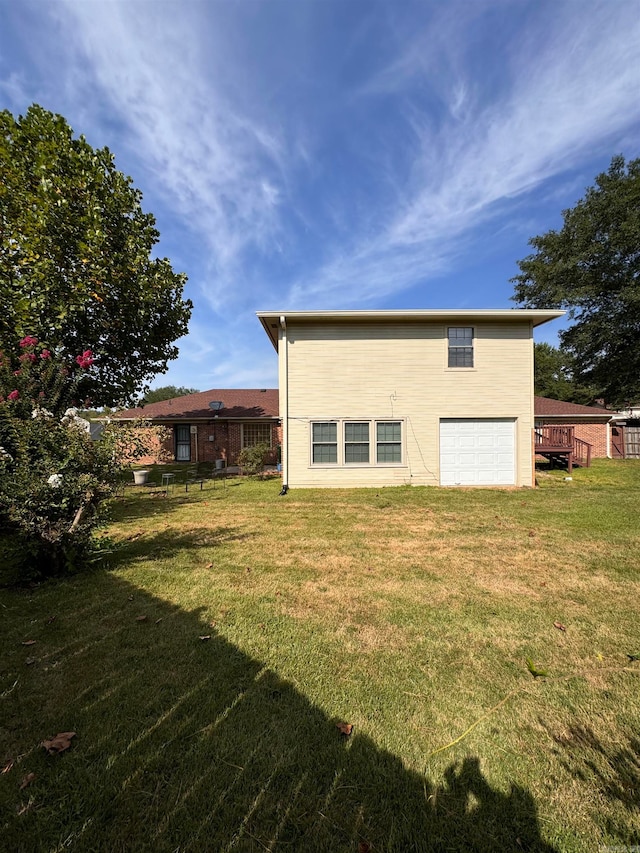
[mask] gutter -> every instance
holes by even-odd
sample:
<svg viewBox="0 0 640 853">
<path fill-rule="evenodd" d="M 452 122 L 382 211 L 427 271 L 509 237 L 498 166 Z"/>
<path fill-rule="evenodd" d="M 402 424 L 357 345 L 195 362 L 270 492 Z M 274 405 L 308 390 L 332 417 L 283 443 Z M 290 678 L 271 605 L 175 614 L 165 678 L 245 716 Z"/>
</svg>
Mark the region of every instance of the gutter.
<svg viewBox="0 0 640 853">
<path fill-rule="evenodd" d="M 284 386 L 281 390 L 282 410 L 281 415 L 283 430 L 283 438 L 284 452 L 282 456 L 283 472 L 283 486 L 282 493 L 285 494 L 288 489 L 288 474 L 289 452 L 288 429 L 289 424 L 288 385 L 288 347 L 286 318 L 284 314 L 279 317 L 280 331 L 280 340 L 283 344 L 282 357 L 282 385 Z"/>
</svg>

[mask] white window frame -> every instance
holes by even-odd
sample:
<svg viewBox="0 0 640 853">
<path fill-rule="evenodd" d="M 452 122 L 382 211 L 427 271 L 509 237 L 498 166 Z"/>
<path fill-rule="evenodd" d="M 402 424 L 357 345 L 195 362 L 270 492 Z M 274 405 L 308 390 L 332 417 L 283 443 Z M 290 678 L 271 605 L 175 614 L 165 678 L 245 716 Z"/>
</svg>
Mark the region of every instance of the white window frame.
<svg viewBox="0 0 640 853">
<path fill-rule="evenodd" d="M 474 370 L 476 365 L 476 356 L 475 339 L 476 341 L 475 327 L 471 326 L 448 326 L 446 332 L 446 365 L 448 370 L 460 371 L 461 370 Z M 460 365 L 450 364 L 451 356 L 458 350 L 467 350 L 471 349 L 471 365 L 464 364 Z M 456 345 L 451 343 L 457 339 L 450 336 L 453 331 L 467 331 L 468 329 L 471 333 L 471 345 L 465 344 Z M 464 340 L 461 336 L 460 340 Z"/>
<path fill-rule="evenodd" d="M 406 467 L 406 424 L 404 418 L 392 417 L 364 417 L 362 418 L 315 418 L 309 422 L 309 466 L 315 468 L 375 468 Z M 313 428 L 315 424 L 336 424 L 336 462 L 314 462 L 314 445 L 323 443 L 314 441 L 314 432 Z M 395 444 L 399 442 L 378 442 L 377 425 L 382 423 L 400 424 L 400 461 L 378 461 L 378 444 Z M 350 424 L 368 424 L 369 430 L 368 444 L 369 448 L 369 462 L 346 461 L 346 445 L 365 443 L 347 439 L 347 431 L 345 427 Z"/>
<path fill-rule="evenodd" d="M 334 419 L 319 419 L 311 421 L 309 433 L 310 441 L 310 465 L 316 467 L 336 467 L 340 462 L 340 435 L 339 422 Z M 314 462 L 314 450 L 316 446 L 332 446 L 335 444 L 336 448 L 336 462 L 322 461 L 324 462 Z M 336 427 L 336 441 L 332 441 L 316 440 L 314 434 L 314 425 L 332 425 Z"/>
</svg>

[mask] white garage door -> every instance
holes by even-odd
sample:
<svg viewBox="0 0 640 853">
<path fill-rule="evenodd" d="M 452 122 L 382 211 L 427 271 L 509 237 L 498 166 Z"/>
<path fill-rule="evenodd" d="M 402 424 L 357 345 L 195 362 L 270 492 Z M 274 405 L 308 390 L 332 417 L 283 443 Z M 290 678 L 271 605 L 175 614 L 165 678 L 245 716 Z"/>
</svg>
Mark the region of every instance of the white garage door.
<svg viewBox="0 0 640 853">
<path fill-rule="evenodd" d="M 515 485 L 515 419 L 441 419 L 440 424 L 440 485 Z"/>
</svg>

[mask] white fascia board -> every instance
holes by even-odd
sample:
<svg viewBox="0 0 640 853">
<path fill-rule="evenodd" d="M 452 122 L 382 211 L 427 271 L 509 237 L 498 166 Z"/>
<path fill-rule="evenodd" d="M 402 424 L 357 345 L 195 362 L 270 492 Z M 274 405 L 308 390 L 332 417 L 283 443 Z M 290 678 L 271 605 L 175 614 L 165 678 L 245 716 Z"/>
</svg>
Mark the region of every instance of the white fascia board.
<svg viewBox="0 0 640 853">
<path fill-rule="evenodd" d="M 365 310 L 271 311 L 258 311 L 256 314 L 277 351 L 278 331 L 281 316 L 288 320 L 306 322 L 312 321 L 323 322 L 347 321 L 360 322 L 408 322 L 431 321 L 466 322 L 479 321 L 514 322 L 529 321 L 534 327 L 561 317 L 567 312 L 562 310 L 522 309 L 393 309 L 391 310 Z"/>
</svg>

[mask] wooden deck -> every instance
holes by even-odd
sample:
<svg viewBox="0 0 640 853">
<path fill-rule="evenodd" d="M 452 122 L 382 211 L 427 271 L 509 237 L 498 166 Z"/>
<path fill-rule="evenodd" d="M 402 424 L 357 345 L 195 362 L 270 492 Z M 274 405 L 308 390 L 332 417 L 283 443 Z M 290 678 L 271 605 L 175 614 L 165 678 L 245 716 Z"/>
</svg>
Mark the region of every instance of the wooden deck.
<svg viewBox="0 0 640 853">
<path fill-rule="evenodd" d="M 574 465 L 590 467 L 592 445 L 575 437 L 573 426 L 549 425 L 534 428 L 535 453 L 546 458 L 553 464 L 566 464 L 568 473 L 571 473 Z"/>
</svg>

